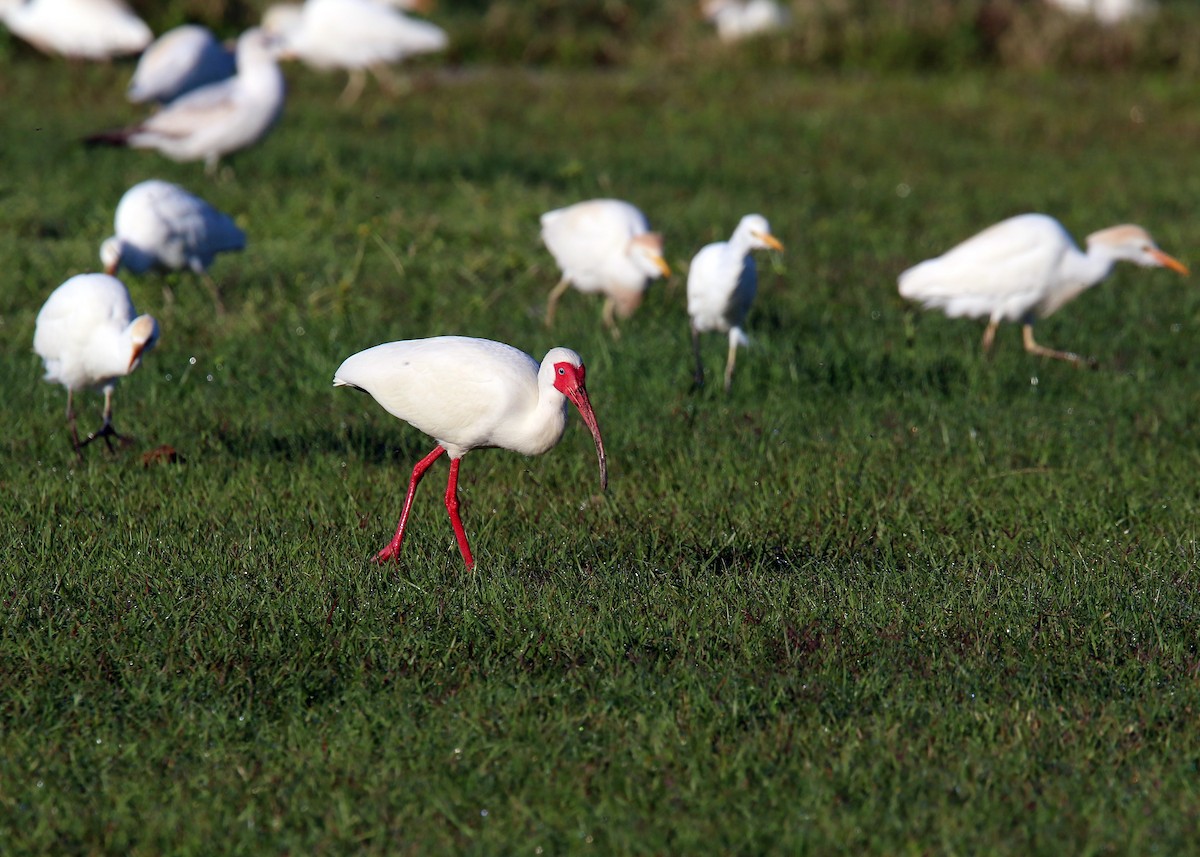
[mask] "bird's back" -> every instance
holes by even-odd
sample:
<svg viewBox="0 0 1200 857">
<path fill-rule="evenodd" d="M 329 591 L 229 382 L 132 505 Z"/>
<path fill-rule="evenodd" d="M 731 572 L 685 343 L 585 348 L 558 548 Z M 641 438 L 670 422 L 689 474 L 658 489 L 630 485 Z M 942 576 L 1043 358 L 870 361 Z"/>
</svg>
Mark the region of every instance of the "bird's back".
<svg viewBox="0 0 1200 857">
<path fill-rule="evenodd" d="M 103 59 L 116 55 L 135 53 L 142 50 L 151 42 L 153 35 L 149 27 L 126 6 L 113 0 L 32 0 L 5 9 L 5 22 L 11 31 L 44 51 L 88 59 Z"/>
<path fill-rule="evenodd" d="M 164 34 L 143 53 L 139 60 L 127 92 L 128 99 L 136 103 L 151 101 L 169 101 L 186 92 L 232 76 L 236 69 L 233 57 L 215 38 L 207 28 L 197 25 L 183 25 Z"/>
<path fill-rule="evenodd" d="M 522 351 L 497 342 L 466 337 L 448 336 L 387 343 L 369 348 L 346 359 L 335 373 L 334 386 L 353 386 L 370 394 L 385 410 L 441 442 L 455 457 L 474 447 L 496 445 L 506 422 L 536 405 L 538 397 L 537 377 L 539 364 Z"/>
<path fill-rule="evenodd" d="M 542 239 L 565 275 L 582 291 L 602 290 L 613 283 L 628 288 L 644 285 L 645 277 L 628 258 L 630 240 L 649 231 L 648 223 L 643 213 L 630 203 L 613 199 L 588 200 L 541 215 Z"/>
<path fill-rule="evenodd" d="M 943 309 L 949 316 L 989 317 L 1000 321 L 1021 318 L 1054 287 L 1065 256 L 1078 250 L 1064 228 L 1054 218 L 1039 214 L 1024 214 L 1002 221 L 967 239 L 940 256 L 920 263 L 899 275 L 899 292 L 904 297 L 921 302 L 926 307 Z"/>
<path fill-rule="evenodd" d="M 396 10 L 373 0 L 309 0 L 304 9 L 300 25 L 288 40 L 288 47 L 307 62 L 320 67 L 356 68 L 397 61 L 407 56 L 443 50 L 447 43 L 446 33 L 440 28 L 428 22 L 409 18 Z"/>
</svg>

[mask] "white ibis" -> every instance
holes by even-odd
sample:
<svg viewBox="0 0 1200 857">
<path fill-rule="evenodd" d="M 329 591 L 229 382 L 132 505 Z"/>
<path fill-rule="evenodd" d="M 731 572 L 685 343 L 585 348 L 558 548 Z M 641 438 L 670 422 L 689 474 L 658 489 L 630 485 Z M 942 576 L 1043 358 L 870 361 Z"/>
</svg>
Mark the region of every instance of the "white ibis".
<svg viewBox="0 0 1200 857">
<path fill-rule="evenodd" d="M 784 250 L 783 246 L 771 233 L 768 221 L 759 214 L 748 214 L 741 219 L 729 241 L 711 243 L 702 248 L 691 261 L 687 284 L 687 297 L 695 364 L 695 385 L 701 386 L 705 378 L 700 350 L 700 333 L 709 331 L 728 332 L 729 347 L 723 387 L 727 393 L 731 386 L 737 347 L 749 345 L 749 341 L 743 329 L 746 315 L 755 296 L 757 287 L 756 265 L 750 251 L 757 249 Z"/>
<path fill-rule="evenodd" d="M 12 33 L 47 54 L 58 54 L 77 59 L 102 60 L 143 50 L 154 39 L 150 28 L 122 0 L 0 0 L 0 18 Z"/>
<path fill-rule="evenodd" d="M 76 275 L 53 291 L 37 315 L 34 338 L 34 351 L 43 359 L 46 371 L 45 380 L 60 383 L 68 390 L 67 417 L 75 450 L 79 455 L 88 443 L 101 437 L 111 450 L 111 437 L 122 438 L 112 427 L 112 397 L 116 380 L 134 371 L 146 353 L 154 347 L 159 337 L 158 321 L 148 315 L 137 316 L 126 287 L 115 277 L 99 273 Z M 90 387 L 102 387 L 106 396 L 102 426 L 80 443 L 76 429 L 73 392 Z"/>
<path fill-rule="evenodd" d="M 357 100 L 365 84 L 367 69 L 371 69 L 380 81 L 394 90 L 396 86 L 386 67 L 412 56 L 445 50 L 448 40 L 445 31 L 430 22 L 408 17 L 397 9 L 376 0 L 308 0 L 301 6 L 282 4 L 268 8 L 263 20 L 263 27 L 278 40 L 280 58 L 299 60 L 317 69 L 345 69 L 350 75 L 346 88 L 339 98 L 339 103 L 350 104 Z"/>
<path fill-rule="evenodd" d="M 106 274 L 115 275 L 121 266 L 138 275 L 154 267 L 174 270 L 189 269 L 201 277 L 213 295 L 219 312 L 223 310 L 219 293 L 206 272 L 218 253 L 245 249 L 245 236 L 231 218 L 177 185 L 159 180 L 147 180 L 131 187 L 122 197 L 116 209 L 114 221 L 115 234 L 104 241 L 99 249 Z"/>
<path fill-rule="evenodd" d="M 194 90 L 173 101 L 138 125 L 93 135 L 84 141 L 90 145 L 109 145 L 154 149 L 172 160 L 182 161 L 204 160 L 208 174 L 214 173 L 221 157 L 254 144 L 268 132 L 281 114 L 285 95 L 285 83 L 265 33 L 256 28 L 245 31 L 238 39 L 236 57 L 237 75 Z"/>
<path fill-rule="evenodd" d="M 170 102 L 186 92 L 229 78 L 237 72 L 234 54 L 222 44 L 207 27 L 188 23 L 168 31 L 158 38 L 144 51 L 139 59 L 126 93 L 128 100 L 135 103 L 157 102 L 162 103 Z"/>
<path fill-rule="evenodd" d="M 475 565 L 458 511 L 457 484 L 460 458 L 476 447 L 500 447 L 528 455 L 541 455 L 558 443 L 566 426 L 568 401 L 575 404 L 593 436 L 598 456 L 602 491 L 607 485 L 607 464 L 601 435 L 584 383 L 586 370 L 578 353 L 560 346 L 549 350 L 540 365 L 527 354 L 508 345 L 488 340 L 455 336 L 441 337 L 385 343 L 352 355 L 341 364 L 334 377 L 334 386 L 350 386 L 367 392 L 388 412 L 437 440 L 435 448 L 414 467 L 395 536 L 375 559 L 381 562 L 398 557 L 417 485 L 429 466 L 444 453 L 449 453 L 450 467 L 445 502 L 464 561 L 469 569 Z"/>
<path fill-rule="evenodd" d="M 1048 316 L 1087 289 L 1106 278 L 1116 261 L 1125 260 L 1144 267 L 1166 267 L 1186 276 L 1188 268 L 1159 249 L 1144 229 L 1133 225 L 1114 226 L 1088 235 L 1086 252 L 1081 251 L 1058 220 L 1043 214 L 1022 214 L 997 223 L 937 257 L 918 264 L 899 275 L 899 292 L 903 297 L 920 302 L 926 308 L 942 309 L 949 317 L 989 318 L 983 337 L 983 350 L 989 353 L 1000 321 L 1022 321 L 1025 351 L 1079 365 L 1085 362 L 1078 354 L 1047 348 L 1036 343 L 1033 333 L 1034 320 Z"/>
<path fill-rule="evenodd" d="M 672 273 L 663 256 L 663 240 L 659 233 L 650 232 L 646 216 L 629 202 L 613 199 L 596 199 L 581 202 L 545 213 L 540 218 L 542 240 L 562 270 L 562 278 L 549 295 L 545 319 L 547 327 L 552 325 L 558 301 L 570 285 L 581 292 L 605 294 L 602 319 L 614 336 L 619 335 L 614 314 L 626 319 L 637 309 L 651 280 Z"/>
<path fill-rule="evenodd" d="M 775 0 L 704 0 L 701 4 L 701 15 L 715 26 L 719 40 L 726 42 L 732 42 L 780 29 L 787 24 L 789 16 L 785 9 Z"/>
</svg>

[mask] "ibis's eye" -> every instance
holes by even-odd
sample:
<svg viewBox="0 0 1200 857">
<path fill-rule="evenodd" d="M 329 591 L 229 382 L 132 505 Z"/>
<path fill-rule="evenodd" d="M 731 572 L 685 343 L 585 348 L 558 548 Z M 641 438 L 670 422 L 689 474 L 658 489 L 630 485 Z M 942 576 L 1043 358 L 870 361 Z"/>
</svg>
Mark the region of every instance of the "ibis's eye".
<svg viewBox="0 0 1200 857">
<path fill-rule="evenodd" d="M 561 375 L 566 375 L 565 370 L 563 367 L 559 367 L 558 370 L 558 374 Z"/>
</svg>

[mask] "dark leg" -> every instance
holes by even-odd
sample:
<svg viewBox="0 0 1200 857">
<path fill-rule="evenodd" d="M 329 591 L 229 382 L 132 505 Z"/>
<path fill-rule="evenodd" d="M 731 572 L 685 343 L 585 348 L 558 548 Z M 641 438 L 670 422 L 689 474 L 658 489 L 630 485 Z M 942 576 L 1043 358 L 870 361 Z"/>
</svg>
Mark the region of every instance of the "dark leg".
<svg viewBox="0 0 1200 857">
<path fill-rule="evenodd" d="M 405 501 L 395 534 L 390 543 L 375 556 L 376 562 L 383 562 L 392 559 L 398 559 L 401 545 L 417 486 L 425 472 L 432 463 L 446 451 L 439 444 L 432 452 L 416 464 L 413 470 Z"/>
<path fill-rule="evenodd" d="M 114 430 L 112 423 L 112 405 L 113 387 L 105 387 L 105 405 L 102 425 L 100 429 L 92 433 L 79 445 L 80 449 L 95 440 L 103 438 L 109 451 L 113 453 L 112 438 L 122 441 L 126 440 Z"/>
<path fill-rule="evenodd" d="M 66 415 L 71 434 L 73 448 L 78 458 L 82 461 L 82 446 L 79 440 L 76 422 L 76 416 L 73 407 L 73 392 L 68 389 L 68 398 Z"/>
<path fill-rule="evenodd" d="M 474 562 L 462 522 L 458 510 L 457 485 L 460 459 L 453 459 L 450 465 L 450 471 L 445 499 L 445 505 L 450 516 L 461 553 L 468 570 L 473 569 Z"/>
<path fill-rule="evenodd" d="M 700 349 L 700 331 L 692 324 L 691 331 L 692 344 L 695 362 L 694 383 L 694 388 L 699 388 L 703 386 L 704 382 L 704 372 Z"/>
</svg>

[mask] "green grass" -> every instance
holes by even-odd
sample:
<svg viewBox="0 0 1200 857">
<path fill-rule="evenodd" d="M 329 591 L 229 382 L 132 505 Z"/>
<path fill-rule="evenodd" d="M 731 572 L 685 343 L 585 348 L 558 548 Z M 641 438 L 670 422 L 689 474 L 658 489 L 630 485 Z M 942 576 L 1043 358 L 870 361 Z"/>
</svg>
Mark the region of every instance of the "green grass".
<svg viewBox="0 0 1200 857">
<path fill-rule="evenodd" d="M 1041 341 L 1097 356 L 1097 373 L 1032 359 L 1004 327 L 991 361 L 979 352 L 980 324 L 914 311 L 894 291 L 897 272 L 1010 213 L 1045 209 L 1078 235 L 1125 220 L 1145 224 L 1167 251 L 1196 264 L 1198 86 L 1170 77 L 832 76 L 725 65 L 612 72 L 478 68 L 418 74 L 413 94 L 393 103 L 371 88 L 355 111 L 331 107 L 343 80 L 289 69 L 293 95 L 279 128 L 219 181 L 150 153 L 83 150 L 79 137 L 137 114 L 118 98 L 129 67 L 65 66 L 22 56 L 0 81 L 6 120 L 0 130 L 0 371 L 7 399 L 0 451 L 0 839 L 5 853 L 586 853 L 1171 854 L 1194 850 L 1200 829 L 1197 369 L 1200 298 L 1192 281 L 1127 267 L 1038 327 Z M 610 456 L 612 486 L 600 497 L 589 435 L 575 420 L 559 448 L 537 459 L 481 450 L 464 459 L 460 494 L 479 570 L 464 571 L 441 502 L 442 462 L 420 492 L 400 565 L 368 561 L 391 535 L 411 466 L 432 444 L 361 396 L 329 386 L 343 357 L 380 341 L 445 333 L 494 337 L 540 355 L 557 343 L 580 351 Z M 215 265 L 230 315 L 216 320 L 208 293 L 188 276 L 126 277 L 139 308 L 161 319 L 161 345 L 117 390 L 117 428 L 138 438 L 132 450 L 74 461 L 63 423 L 64 392 L 44 382 L 30 345 L 36 311 L 50 290 L 71 274 L 92 269 L 121 191 L 151 175 L 181 182 L 240 219 L 251 247 Z M 598 194 L 634 200 L 665 233 L 674 279 L 656 286 L 616 343 L 599 326 L 599 303 L 571 292 L 551 332 L 539 320 L 557 271 L 536 237 L 539 212 Z M 692 392 L 683 289 L 688 258 L 753 209 L 767 215 L 788 253 L 760 260 L 762 284 L 732 393 Z M 142 462 L 161 443 L 178 449 L 182 463 Z M 725 348 L 713 338 L 704 355 L 715 376 Z M 82 397 L 86 425 L 99 417 L 100 398 Z"/>
</svg>

